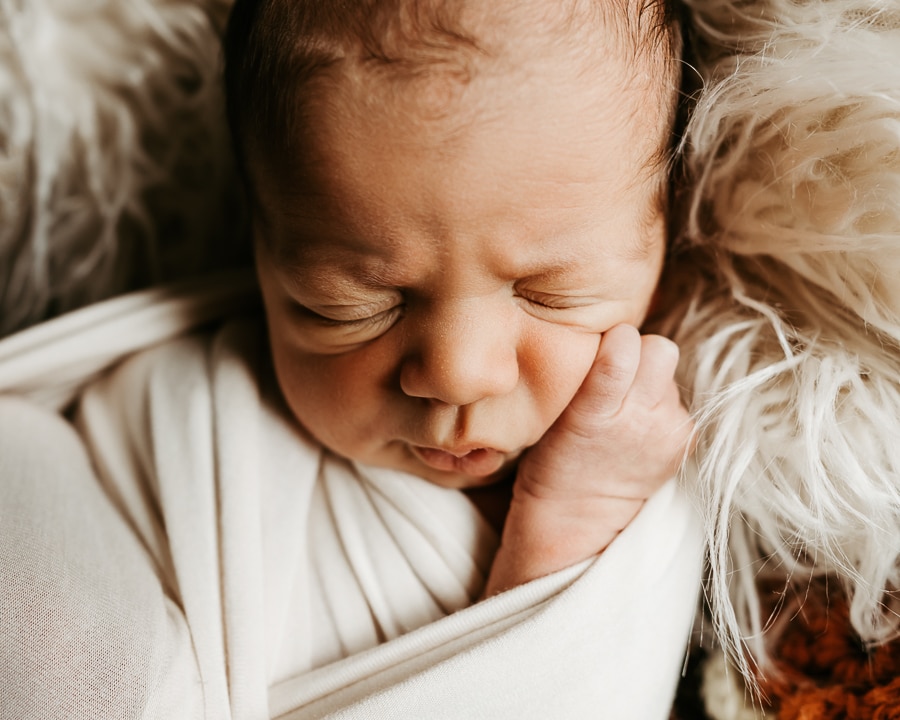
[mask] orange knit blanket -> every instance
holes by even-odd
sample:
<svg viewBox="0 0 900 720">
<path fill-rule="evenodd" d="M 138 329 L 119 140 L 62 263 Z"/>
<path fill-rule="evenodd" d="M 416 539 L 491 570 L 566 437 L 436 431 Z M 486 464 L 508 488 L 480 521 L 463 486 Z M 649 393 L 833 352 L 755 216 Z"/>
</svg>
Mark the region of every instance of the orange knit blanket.
<svg viewBox="0 0 900 720">
<path fill-rule="evenodd" d="M 789 624 L 777 643 L 773 654 L 781 674 L 777 679 L 762 679 L 762 685 L 778 720 L 900 720 L 900 640 L 873 648 L 866 648 L 859 640 L 850 625 L 846 601 L 836 592 L 808 599 Z"/>
<path fill-rule="evenodd" d="M 811 589 L 802 606 L 793 613 L 773 647 L 774 670 L 758 676 L 766 718 L 777 720 L 900 720 L 900 639 L 875 647 L 868 647 L 861 642 L 850 624 L 846 600 L 839 591 L 828 592 L 823 584 Z M 703 667 L 713 659 L 701 648 L 694 648 L 691 653 L 670 720 L 714 720 L 713 709 L 707 706 L 704 694 Z M 750 706 L 752 694 L 738 684 L 734 686 L 736 706 Z"/>
</svg>

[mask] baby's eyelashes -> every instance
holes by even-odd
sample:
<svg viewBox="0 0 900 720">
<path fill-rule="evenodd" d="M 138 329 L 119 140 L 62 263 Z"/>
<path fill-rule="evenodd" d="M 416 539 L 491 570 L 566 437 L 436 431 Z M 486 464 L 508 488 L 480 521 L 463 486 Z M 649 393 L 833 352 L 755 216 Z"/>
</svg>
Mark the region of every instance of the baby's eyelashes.
<svg viewBox="0 0 900 720">
<path fill-rule="evenodd" d="M 557 295 L 530 291 L 518 291 L 516 295 L 526 313 L 538 319 L 552 323 L 579 328 L 592 332 L 599 332 L 608 328 L 609 324 L 607 316 L 613 303 L 594 297 Z"/>
<path fill-rule="evenodd" d="M 586 306 L 596 301 L 590 299 L 529 291 L 517 291 L 517 296 L 526 300 L 535 305 L 549 309 L 554 309 L 563 310 Z"/>
<path fill-rule="evenodd" d="M 329 309 L 327 314 L 313 310 L 298 303 L 292 303 L 292 314 L 299 328 L 309 341 L 327 346 L 351 346 L 367 342 L 376 338 L 388 330 L 403 314 L 403 305 L 397 305 L 384 309 L 378 309 L 370 307 L 359 307 L 335 309 Z"/>
<path fill-rule="evenodd" d="M 325 327 L 338 327 L 351 328 L 358 327 L 363 328 L 378 324 L 392 318 L 399 313 L 400 307 L 398 306 L 369 315 L 358 317 L 342 319 L 320 314 L 310 310 L 306 309 L 310 319 Z"/>
<path fill-rule="evenodd" d="M 419 332 L 432 325 L 443 328 L 453 324 L 453 309 L 445 303 L 440 311 L 428 298 L 414 297 L 398 291 L 392 295 L 366 302 L 335 302 L 336 298 L 323 302 L 314 296 L 306 298 L 286 298 L 288 314 L 296 335 L 296 342 L 310 351 L 330 354 L 347 352 L 379 339 L 406 317 L 414 331 Z M 514 287 L 509 294 L 479 301 L 478 314 L 493 313 L 509 322 L 515 316 L 509 315 L 511 302 L 518 306 L 520 312 L 538 321 L 591 333 L 600 333 L 608 328 L 610 311 L 616 311 L 616 303 L 596 296 L 545 292 L 534 288 Z"/>
</svg>

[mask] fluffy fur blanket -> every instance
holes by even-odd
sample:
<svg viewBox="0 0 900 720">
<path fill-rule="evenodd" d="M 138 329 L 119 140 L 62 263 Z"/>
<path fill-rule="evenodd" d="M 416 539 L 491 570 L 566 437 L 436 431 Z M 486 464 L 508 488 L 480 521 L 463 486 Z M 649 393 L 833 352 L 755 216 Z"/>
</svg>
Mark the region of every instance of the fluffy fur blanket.
<svg viewBox="0 0 900 720">
<path fill-rule="evenodd" d="M 218 39 L 231 3 L 225 0 L 0 0 L 0 336 L 51 316 L 135 287 L 190 274 L 231 260 L 237 249 L 229 230 L 236 226 L 233 174 L 220 103 L 220 55 Z"/>
<path fill-rule="evenodd" d="M 900 5 L 882 0 L 690 2 L 698 71 L 704 82 L 685 138 L 691 202 L 679 275 L 692 283 L 688 302 L 670 319 L 685 359 L 682 377 L 700 421 L 698 490 L 707 520 L 711 570 L 709 589 L 716 629 L 746 670 L 743 641 L 749 639 L 758 659 L 763 658 L 766 617 L 756 595 L 761 577 L 785 580 L 784 603 L 803 596 L 813 575 L 835 576 L 848 594 L 851 623 L 865 642 L 879 642 L 897 634 L 900 537 L 900 202 Z"/>
<path fill-rule="evenodd" d="M 715 632 L 743 671 L 765 656 L 770 609 L 759 602 L 760 577 L 782 589 L 782 606 L 799 603 L 816 575 L 835 578 L 848 599 L 850 624 L 865 642 L 876 643 L 897 635 L 900 545 L 900 222 L 900 5 L 894 0 L 688 0 L 688 29 L 695 52 L 689 71 L 700 83 L 684 142 L 688 216 L 668 274 L 674 299 L 667 329 L 682 345 L 684 390 L 699 420 L 698 473 L 690 479 L 706 518 L 710 566 L 708 593 Z M 163 277 L 192 272 L 215 262 L 232 184 L 218 102 L 218 36 L 229 0 L 0 0 L 0 334 L 67 309 Z"/>
</svg>

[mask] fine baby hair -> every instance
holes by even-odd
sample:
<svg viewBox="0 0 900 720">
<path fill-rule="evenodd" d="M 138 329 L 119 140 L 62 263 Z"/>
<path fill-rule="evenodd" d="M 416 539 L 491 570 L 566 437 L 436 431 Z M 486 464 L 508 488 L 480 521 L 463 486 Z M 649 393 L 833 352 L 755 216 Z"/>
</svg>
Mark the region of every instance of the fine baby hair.
<svg viewBox="0 0 900 720">
<path fill-rule="evenodd" d="M 594 53 L 622 53 L 629 58 L 635 75 L 620 78 L 623 92 L 633 83 L 651 82 L 658 93 L 658 103 L 642 110 L 658 117 L 662 127 L 671 127 L 676 105 L 681 46 L 681 27 L 674 3 L 664 0 L 643 3 L 631 2 L 599 3 L 580 0 L 551 6 L 538 2 L 517 3 L 517 12 L 510 17 L 503 5 L 485 6 L 441 0 L 407 3 L 396 0 L 364 0 L 338 4 L 276 0 L 238 0 L 234 6 L 225 38 L 225 81 L 228 115 L 240 165 L 246 176 L 252 155 L 259 152 L 267 159 L 293 146 L 302 134 L 304 106 L 314 101 L 328 84 L 328 73 L 338 65 L 360 67 L 392 79 L 398 85 L 433 79 L 436 88 L 423 87 L 419 101 L 427 116 L 443 116 L 458 110 L 452 100 L 480 72 L 489 71 L 492 60 L 501 65 L 516 61 L 504 56 L 503 46 L 521 36 L 539 39 L 550 52 L 564 51 L 589 74 Z M 667 134 L 654 161 L 668 163 L 674 143 Z M 484 19 L 503 15 L 516 27 L 492 28 Z M 487 36 L 478 37 L 479 25 L 488 30 Z"/>
</svg>

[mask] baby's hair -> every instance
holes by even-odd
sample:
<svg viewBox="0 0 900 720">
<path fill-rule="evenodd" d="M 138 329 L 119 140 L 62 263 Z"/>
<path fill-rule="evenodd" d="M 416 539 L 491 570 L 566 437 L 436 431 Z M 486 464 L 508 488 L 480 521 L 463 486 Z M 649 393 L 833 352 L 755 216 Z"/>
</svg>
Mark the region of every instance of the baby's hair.
<svg viewBox="0 0 900 720">
<path fill-rule="evenodd" d="M 322 3 L 316 0 L 236 0 L 225 39 L 225 85 L 228 116 L 238 162 L 245 179 L 250 179 L 250 160 L 285 157 L 303 124 L 303 111 L 325 86 L 317 81 L 327 77 L 329 70 L 346 59 L 401 81 L 439 73 L 464 87 L 478 71 L 478 60 L 490 58 L 490 50 L 461 19 L 467 5 L 463 0 L 345 0 Z M 529 36 L 539 36 L 590 66 L 591 48 L 597 45 L 597 28 L 602 28 L 618 51 L 623 52 L 636 72 L 652 63 L 651 77 L 639 80 L 659 89 L 654 93 L 663 116 L 658 126 L 667 129 L 649 165 L 664 165 L 670 156 L 680 65 L 681 33 L 672 0 L 561 0 L 556 3 L 517 1 L 527 19 Z M 623 89 L 635 78 L 621 78 Z M 476 8 L 487 14 L 493 5 Z"/>
</svg>

